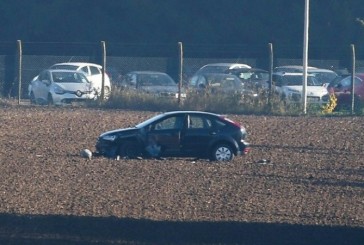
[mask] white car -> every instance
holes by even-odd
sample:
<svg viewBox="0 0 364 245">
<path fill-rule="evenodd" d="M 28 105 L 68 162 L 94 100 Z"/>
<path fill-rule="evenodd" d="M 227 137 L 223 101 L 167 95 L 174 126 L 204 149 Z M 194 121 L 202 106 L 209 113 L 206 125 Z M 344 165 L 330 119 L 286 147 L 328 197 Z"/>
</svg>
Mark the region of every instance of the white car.
<svg viewBox="0 0 364 245">
<path fill-rule="evenodd" d="M 41 72 L 36 78 L 32 80 L 28 88 L 29 97 L 32 104 L 46 104 L 51 105 L 53 104 L 58 105 L 69 104 L 73 102 L 78 102 L 83 101 L 92 100 L 97 98 L 97 93 L 88 80 L 84 73 L 78 71 L 62 70 L 56 70 L 48 69 Z"/>
<path fill-rule="evenodd" d="M 335 79 L 338 75 L 334 70 L 320 68 L 309 66 L 307 68 L 307 73 L 310 74 L 314 75 L 316 77 L 320 84 L 327 87 L 329 83 Z M 303 73 L 303 66 L 299 65 L 288 65 L 284 66 L 279 66 L 274 68 L 273 72 L 293 72 Z"/>
<path fill-rule="evenodd" d="M 68 62 L 64 63 L 58 63 L 53 65 L 48 69 L 54 69 L 71 70 L 80 71 L 84 72 L 87 78 L 91 83 L 98 93 L 98 95 L 101 95 L 102 81 L 102 66 L 97 64 L 92 63 L 80 62 Z M 105 98 L 109 98 L 111 91 L 111 84 L 110 79 L 106 72 L 105 71 L 104 84 L 104 92 Z"/>
<path fill-rule="evenodd" d="M 278 72 L 273 74 L 273 84 L 275 88 L 275 92 L 281 97 L 281 99 L 288 103 L 298 103 L 302 102 L 303 80 L 303 73 Z M 318 81 L 314 75 L 308 74 L 307 79 L 307 103 L 324 104 L 328 102 L 329 98 L 329 94 L 327 89 Z"/>
</svg>

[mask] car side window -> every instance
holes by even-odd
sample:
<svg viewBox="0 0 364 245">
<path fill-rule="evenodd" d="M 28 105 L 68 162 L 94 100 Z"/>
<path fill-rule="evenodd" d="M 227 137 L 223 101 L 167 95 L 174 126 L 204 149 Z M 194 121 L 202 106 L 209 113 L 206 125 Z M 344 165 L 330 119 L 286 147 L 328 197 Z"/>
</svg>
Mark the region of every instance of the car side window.
<svg viewBox="0 0 364 245">
<path fill-rule="evenodd" d="M 101 74 L 101 70 L 99 68 L 92 66 L 90 66 L 90 69 L 91 75 L 96 75 Z"/>
<path fill-rule="evenodd" d="M 89 67 L 85 66 L 81 68 L 81 71 L 88 75 L 89 74 L 88 69 L 88 68 Z"/>
<path fill-rule="evenodd" d="M 208 119 L 203 117 L 192 115 L 189 118 L 189 129 L 204 129 L 211 128 L 212 125 L 211 120 Z"/>
<path fill-rule="evenodd" d="M 183 125 L 183 117 L 179 116 L 172 116 L 174 117 L 170 117 L 158 122 L 154 125 L 154 130 L 158 131 L 159 130 L 163 130 L 178 129 L 182 129 Z"/>
</svg>

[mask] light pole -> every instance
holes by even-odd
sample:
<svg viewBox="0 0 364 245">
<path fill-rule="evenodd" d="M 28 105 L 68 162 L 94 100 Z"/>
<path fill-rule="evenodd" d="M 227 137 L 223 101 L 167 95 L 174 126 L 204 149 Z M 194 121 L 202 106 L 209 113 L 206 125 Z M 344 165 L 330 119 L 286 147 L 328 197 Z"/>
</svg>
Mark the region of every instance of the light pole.
<svg viewBox="0 0 364 245">
<path fill-rule="evenodd" d="M 303 113 L 306 114 L 307 112 L 307 73 L 308 53 L 308 42 L 309 18 L 309 0 L 305 0 L 304 19 L 304 27 L 303 56 L 303 84 L 302 97 L 303 109 Z"/>
</svg>

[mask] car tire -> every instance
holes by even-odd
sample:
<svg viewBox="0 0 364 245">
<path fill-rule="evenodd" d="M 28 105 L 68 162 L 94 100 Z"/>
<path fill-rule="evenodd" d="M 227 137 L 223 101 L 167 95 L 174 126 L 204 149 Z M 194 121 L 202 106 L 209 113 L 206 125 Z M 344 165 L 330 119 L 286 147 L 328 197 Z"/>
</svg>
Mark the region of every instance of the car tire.
<svg viewBox="0 0 364 245">
<path fill-rule="evenodd" d="M 30 97 L 30 104 L 34 105 L 37 104 L 36 101 L 35 97 L 33 92 L 31 92 Z"/>
<path fill-rule="evenodd" d="M 230 161 L 234 159 L 234 153 L 232 147 L 229 145 L 224 143 L 220 143 L 213 147 L 211 154 L 211 160 L 214 161 Z"/>
<path fill-rule="evenodd" d="M 53 98 L 51 94 L 48 94 L 47 100 L 48 106 L 52 106 L 54 103 Z"/>
<path fill-rule="evenodd" d="M 119 146 L 118 154 L 122 157 L 128 158 L 132 159 L 137 157 L 141 155 L 141 151 L 139 145 L 136 143 L 138 142 L 132 142 L 128 141 L 130 142 L 125 142 Z"/>
<path fill-rule="evenodd" d="M 110 87 L 104 87 L 104 99 L 107 100 L 109 99 L 111 94 L 111 90 Z"/>
</svg>

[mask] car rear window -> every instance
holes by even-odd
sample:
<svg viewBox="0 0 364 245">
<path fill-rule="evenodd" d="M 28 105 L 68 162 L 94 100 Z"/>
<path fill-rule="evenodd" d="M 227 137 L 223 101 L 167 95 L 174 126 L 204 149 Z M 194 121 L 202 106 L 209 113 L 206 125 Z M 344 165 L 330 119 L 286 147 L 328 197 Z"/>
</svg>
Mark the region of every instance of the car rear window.
<svg viewBox="0 0 364 245">
<path fill-rule="evenodd" d="M 71 65 L 70 65 L 54 65 L 50 68 L 54 69 L 58 69 L 71 70 L 75 70 L 79 67 Z"/>
</svg>

